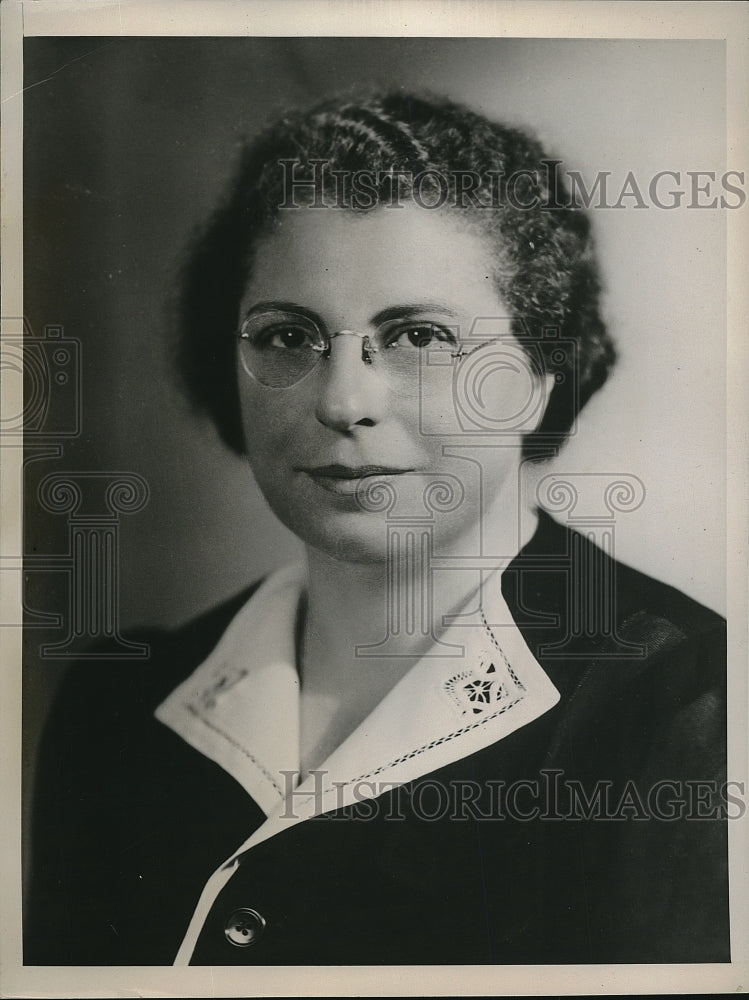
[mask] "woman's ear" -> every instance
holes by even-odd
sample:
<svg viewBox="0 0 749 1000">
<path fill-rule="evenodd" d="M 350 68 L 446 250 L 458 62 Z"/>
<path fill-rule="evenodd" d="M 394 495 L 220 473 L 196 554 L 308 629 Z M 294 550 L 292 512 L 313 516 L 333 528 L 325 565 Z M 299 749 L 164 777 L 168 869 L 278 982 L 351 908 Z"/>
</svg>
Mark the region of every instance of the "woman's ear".
<svg viewBox="0 0 749 1000">
<path fill-rule="evenodd" d="M 532 396 L 526 400 L 524 410 L 516 429 L 522 432 L 524 437 L 537 431 L 543 421 L 555 384 L 555 374 L 540 374 L 536 373 L 532 377 Z"/>
<path fill-rule="evenodd" d="M 552 373 L 545 373 L 541 379 L 543 390 L 543 404 L 539 407 L 539 411 L 535 426 L 532 430 L 536 431 L 542 422 L 550 400 L 552 392 L 556 383 L 556 376 Z"/>
</svg>

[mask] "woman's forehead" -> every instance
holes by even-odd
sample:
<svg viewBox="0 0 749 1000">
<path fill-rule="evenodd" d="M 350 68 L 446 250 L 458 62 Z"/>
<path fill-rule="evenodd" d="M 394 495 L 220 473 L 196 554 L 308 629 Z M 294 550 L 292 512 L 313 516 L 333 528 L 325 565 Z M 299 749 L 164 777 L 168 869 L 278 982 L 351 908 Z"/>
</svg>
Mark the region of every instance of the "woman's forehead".
<svg viewBox="0 0 749 1000">
<path fill-rule="evenodd" d="M 494 286 L 494 267 L 488 239 L 474 228 L 461 223 L 454 213 L 425 210 L 412 204 L 397 208 L 384 207 L 363 214 L 339 209 L 291 209 L 282 213 L 268 232 L 256 243 L 251 277 L 241 303 L 244 310 L 263 300 L 295 301 L 323 312 L 346 310 L 348 324 L 352 309 L 364 313 L 398 302 L 442 302 L 454 310 L 487 312 L 503 308 Z"/>
</svg>

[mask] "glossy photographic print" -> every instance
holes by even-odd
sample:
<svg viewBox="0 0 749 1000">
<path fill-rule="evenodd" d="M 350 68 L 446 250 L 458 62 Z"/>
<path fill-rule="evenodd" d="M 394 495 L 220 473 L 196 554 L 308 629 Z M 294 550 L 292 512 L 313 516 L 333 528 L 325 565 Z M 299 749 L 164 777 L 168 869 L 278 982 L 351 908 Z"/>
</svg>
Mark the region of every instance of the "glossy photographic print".
<svg viewBox="0 0 749 1000">
<path fill-rule="evenodd" d="M 5 647 L 18 669 L 20 804 L 12 996 L 54 983 L 54 995 L 148 989 L 154 995 L 372 995 L 400 983 L 405 994 L 621 991 L 657 992 L 678 983 L 735 991 L 745 964 L 746 748 L 746 616 L 741 384 L 747 352 L 735 328 L 746 298 L 736 276 L 749 187 L 736 136 L 727 31 L 681 32 L 677 4 L 669 37 L 570 36 L 569 30 L 500 30 L 502 3 L 484 11 L 485 36 L 457 29 L 452 4 L 442 34 L 387 21 L 366 36 L 320 24 L 313 35 L 294 35 L 282 15 L 252 19 L 221 3 L 194 5 L 227 21 L 173 29 L 155 15 L 122 30 L 41 16 L 22 38 L 22 112 L 5 77 L 4 112 L 21 125 L 22 241 L 4 274 L 2 376 L 19 402 L 3 406 L 2 451 L 6 497 L 18 499 L 18 540 L 3 549 Z"/>
</svg>

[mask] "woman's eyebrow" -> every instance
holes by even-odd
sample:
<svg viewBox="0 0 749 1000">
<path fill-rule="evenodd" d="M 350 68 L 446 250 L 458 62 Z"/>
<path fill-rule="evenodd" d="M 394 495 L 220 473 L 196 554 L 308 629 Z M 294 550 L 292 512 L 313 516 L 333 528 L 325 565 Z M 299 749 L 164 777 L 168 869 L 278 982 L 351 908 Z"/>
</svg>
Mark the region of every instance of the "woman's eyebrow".
<svg viewBox="0 0 749 1000">
<path fill-rule="evenodd" d="M 269 300 L 253 304 L 245 313 L 245 317 L 259 313 L 269 311 L 293 312 L 304 316 L 318 322 L 320 318 L 316 312 L 303 306 L 291 301 L 281 300 Z"/>
<path fill-rule="evenodd" d="M 372 325 L 376 326 L 394 319 L 406 319 L 426 313 L 437 313 L 454 318 L 458 316 L 457 312 L 444 303 L 428 302 L 421 302 L 390 306 L 378 311 L 371 319 Z M 281 300 L 268 300 L 253 304 L 246 312 L 245 316 L 270 311 L 292 312 L 303 316 L 319 323 L 322 319 L 316 312 L 293 301 Z"/>
<path fill-rule="evenodd" d="M 443 303 L 426 302 L 420 303 L 399 305 L 385 308 L 373 316 L 372 325 L 378 325 L 389 320 L 406 318 L 425 313 L 439 313 L 453 318 L 459 316 L 457 312 Z"/>
</svg>

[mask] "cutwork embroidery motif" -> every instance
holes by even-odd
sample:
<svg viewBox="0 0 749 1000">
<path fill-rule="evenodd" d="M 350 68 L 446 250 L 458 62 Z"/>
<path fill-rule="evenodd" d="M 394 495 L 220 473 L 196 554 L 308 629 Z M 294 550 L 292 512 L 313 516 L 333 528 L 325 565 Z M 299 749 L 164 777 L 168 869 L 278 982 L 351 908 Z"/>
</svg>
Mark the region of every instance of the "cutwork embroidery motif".
<svg viewBox="0 0 749 1000">
<path fill-rule="evenodd" d="M 445 683 L 444 688 L 460 711 L 460 715 L 483 715 L 487 710 L 506 700 L 508 696 L 508 691 L 497 675 L 497 669 L 493 662 L 482 661 L 477 671 L 471 669 L 460 672 Z"/>
<path fill-rule="evenodd" d="M 195 699 L 195 707 L 199 707 L 206 711 L 216 707 L 217 698 L 233 687 L 248 674 L 247 668 L 227 666 L 204 688 L 197 693 Z"/>
<path fill-rule="evenodd" d="M 481 660 L 477 668 L 467 668 L 457 673 L 444 684 L 444 689 L 459 710 L 461 715 L 483 716 L 497 705 L 508 702 L 511 691 L 514 696 L 524 693 L 525 689 L 509 662 L 487 622 L 482 609 L 481 613 L 485 631 L 496 652 L 489 652 L 489 656 Z M 504 672 L 504 677 L 500 676 L 500 671 Z"/>
</svg>

